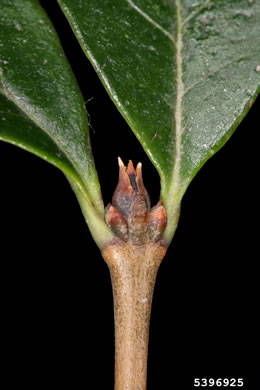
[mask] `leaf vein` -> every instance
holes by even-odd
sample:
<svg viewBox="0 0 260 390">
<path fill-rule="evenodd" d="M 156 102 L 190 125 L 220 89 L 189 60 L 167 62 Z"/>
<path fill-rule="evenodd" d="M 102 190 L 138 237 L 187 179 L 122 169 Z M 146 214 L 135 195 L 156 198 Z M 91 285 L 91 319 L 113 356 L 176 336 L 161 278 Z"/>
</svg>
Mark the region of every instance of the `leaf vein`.
<svg viewBox="0 0 260 390">
<path fill-rule="evenodd" d="M 160 31 L 175 45 L 175 41 L 173 35 L 171 34 L 166 30 L 159 24 L 155 21 L 147 14 L 142 10 L 131 0 L 127 0 L 128 3 L 130 7 L 134 9 L 136 11 L 149 22 L 157 29 Z"/>
<path fill-rule="evenodd" d="M 187 88 L 184 92 L 184 96 L 185 95 L 204 81 L 206 81 L 208 78 L 213 76 L 220 72 L 229 66 L 230 66 L 237 62 L 240 62 L 241 60 L 248 59 L 248 57 L 239 57 L 225 64 L 219 68 L 212 72 L 210 72 L 206 75 L 188 87 Z"/>
<path fill-rule="evenodd" d="M 184 21 L 182 24 L 182 28 L 183 27 L 191 20 L 201 13 L 201 11 L 202 11 L 209 5 L 210 1 L 211 0 L 206 0 L 197 10 L 192 12 Z"/>
</svg>

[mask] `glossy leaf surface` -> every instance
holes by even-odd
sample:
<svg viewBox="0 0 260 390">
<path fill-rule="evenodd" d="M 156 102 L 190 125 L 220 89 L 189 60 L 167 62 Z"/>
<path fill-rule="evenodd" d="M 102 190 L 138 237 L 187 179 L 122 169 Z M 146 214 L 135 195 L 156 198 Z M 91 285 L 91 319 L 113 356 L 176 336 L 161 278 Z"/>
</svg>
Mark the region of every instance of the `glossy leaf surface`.
<svg viewBox="0 0 260 390">
<path fill-rule="evenodd" d="M 89 139 L 87 118 L 83 100 L 78 86 L 54 29 L 47 16 L 37 0 L 2 0 L 0 8 L 0 107 L 1 112 L 0 129 L 0 139 L 14 144 L 34 153 L 60 168 L 74 182 L 78 184 L 85 194 L 93 203 L 98 211 L 103 212 L 98 182 L 91 151 Z"/>
<path fill-rule="evenodd" d="M 74 178 L 74 180 L 79 181 L 80 179 L 70 162 L 48 135 L 44 132 L 33 122 L 29 119 L 16 107 L 14 103 L 9 100 L 4 96 L 0 94 L 0 140 L 8 142 L 32 153 L 44 159 L 59 168 L 70 177 Z"/>
<path fill-rule="evenodd" d="M 260 5 L 259 1 L 237 0 L 228 1 L 156 0 L 122 0 L 104 1 L 90 0 L 86 1 L 58 0 L 84 51 L 91 61 L 108 92 L 122 114 L 138 138 L 160 174 L 162 186 L 162 198 L 166 207 L 170 223 L 166 235 L 171 236 L 176 226 L 178 210 L 181 198 L 191 180 L 207 159 L 213 155 L 228 139 L 250 107 L 259 92 L 260 76 L 259 68 L 260 64 Z"/>
</svg>

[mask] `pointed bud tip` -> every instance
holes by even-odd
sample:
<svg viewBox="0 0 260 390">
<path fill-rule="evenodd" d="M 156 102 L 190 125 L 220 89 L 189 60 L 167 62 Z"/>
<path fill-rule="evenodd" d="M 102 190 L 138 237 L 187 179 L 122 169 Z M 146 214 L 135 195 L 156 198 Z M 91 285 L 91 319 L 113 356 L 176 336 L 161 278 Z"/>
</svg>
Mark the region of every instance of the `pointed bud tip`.
<svg viewBox="0 0 260 390">
<path fill-rule="evenodd" d="M 142 164 L 139 162 L 137 165 L 136 169 L 136 173 L 137 181 L 140 186 L 143 186 L 142 171 Z"/>
<path fill-rule="evenodd" d="M 130 175 L 136 175 L 136 172 L 133 165 L 132 160 L 129 160 L 129 162 L 127 168 L 127 174 Z"/>
<path fill-rule="evenodd" d="M 118 185 L 121 187 L 128 187 L 129 183 L 130 185 L 129 180 L 126 168 L 123 162 L 120 157 L 118 157 L 119 171 L 119 181 Z"/>
<path fill-rule="evenodd" d="M 140 161 L 137 165 L 136 170 L 136 174 L 137 178 L 142 180 L 142 164 Z"/>
<path fill-rule="evenodd" d="M 118 163 L 120 168 L 125 168 L 124 164 L 121 158 L 118 156 Z"/>
</svg>

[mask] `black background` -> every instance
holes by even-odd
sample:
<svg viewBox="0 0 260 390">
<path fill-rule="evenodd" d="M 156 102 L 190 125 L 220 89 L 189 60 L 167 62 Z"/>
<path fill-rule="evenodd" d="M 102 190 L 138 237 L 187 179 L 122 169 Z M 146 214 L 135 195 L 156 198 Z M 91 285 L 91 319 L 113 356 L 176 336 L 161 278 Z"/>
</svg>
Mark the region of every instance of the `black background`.
<svg viewBox="0 0 260 390">
<path fill-rule="evenodd" d="M 259 178 L 259 99 L 225 147 L 209 160 L 193 181 L 183 199 L 181 216 L 176 234 L 159 271 L 153 302 L 149 348 L 148 389 L 192 389 L 194 378 L 244 378 L 246 390 L 260 389 L 257 379 L 259 372 L 259 275 L 259 190 L 257 185 Z M 60 388 L 64 386 L 81 389 L 91 387 L 97 389 L 113 389 L 114 352 L 112 294 L 109 272 L 88 230 L 72 190 L 60 171 L 37 157 L 6 143 L 0 143 L 1 191 L 1 274 L 3 293 L 2 319 L 4 340 L 7 346 L 4 351 L 10 386 L 17 380 L 33 388 L 51 384 Z M 117 158 L 119 154 L 125 163 L 131 158 L 135 164 L 142 160 L 145 184 L 155 204 L 159 196 L 159 176 L 106 93 L 71 32 L 65 19 L 54 2 L 42 1 L 55 25 L 79 83 L 89 112 L 91 140 L 105 204 L 110 201 L 117 182 Z"/>
</svg>

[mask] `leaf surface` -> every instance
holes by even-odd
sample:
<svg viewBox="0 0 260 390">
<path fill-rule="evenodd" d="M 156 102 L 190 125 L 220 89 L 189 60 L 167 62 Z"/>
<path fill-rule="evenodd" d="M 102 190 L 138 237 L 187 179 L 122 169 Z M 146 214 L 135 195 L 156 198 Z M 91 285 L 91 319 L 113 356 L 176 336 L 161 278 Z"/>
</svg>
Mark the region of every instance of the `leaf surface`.
<svg viewBox="0 0 260 390">
<path fill-rule="evenodd" d="M 44 132 L 34 123 L 29 119 L 16 107 L 14 103 L 9 100 L 4 96 L 0 94 L 0 140 L 2 140 L 17 146 L 34 154 L 44 159 L 62 170 L 67 175 L 74 179 L 76 181 L 80 181 L 80 179 L 70 162 L 48 135 Z"/>
<path fill-rule="evenodd" d="M 180 202 L 189 183 L 202 166 L 228 139 L 250 107 L 259 92 L 260 76 L 260 2 L 244 0 L 219 1 L 201 0 L 195 2 L 191 0 L 119 0 L 107 1 L 57 0 L 68 20 L 84 51 L 92 63 L 109 94 L 141 143 L 160 174 L 162 189 L 161 196 L 166 207 L 169 220 L 166 235 L 170 240 L 176 227 Z"/>
<path fill-rule="evenodd" d="M 14 144 L 34 153 L 60 168 L 73 181 L 75 186 L 78 185 L 98 212 L 102 214 L 103 210 L 99 186 L 92 155 L 89 138 L 87 118 L 83 98 L 54 29 L 47 16 L 37 0 L 2 0 L 0 10 L 0 139 Z"/>
</svg>

